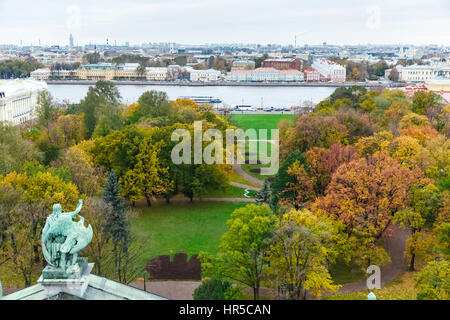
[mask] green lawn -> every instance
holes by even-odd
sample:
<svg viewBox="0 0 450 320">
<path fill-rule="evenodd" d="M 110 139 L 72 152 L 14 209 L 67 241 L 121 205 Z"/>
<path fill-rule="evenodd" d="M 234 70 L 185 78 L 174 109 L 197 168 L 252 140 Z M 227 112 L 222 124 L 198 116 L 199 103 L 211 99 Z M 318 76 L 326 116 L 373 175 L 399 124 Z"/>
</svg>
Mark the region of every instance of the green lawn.
<svg viewBox="0 0 450 320">
<path fill-rule="evenodd" d="M 244 198 L 245 189 L 229 185 L 222 191 L 213 191 L 203 196 L 204 198 L 208 197 L 227 198 Z"/>
<path fill-rule="evenodd" d="M 264 129 L 276 129 L 279 122 L 284 119 L 293 120 L 297 116 L 293 114 L 234 114 L 230 116 L 230 123 L 239 127 L 243 129 L 257 129 L 255 130 Z"/>
<path fill-rule="evenodd" d="M 284 119 L 291 120 L 295 120 L 295 115 L 291 114 L 234 114 L 230 116 L 230 123 L 239 127 L 243 129 L 255 129 L 257 130 L 262 129 L 276 129 L 279 122 Z M 265 180 L 263 179 L 267 176 L 263 176 L 258 173 L 252 172 L 249 170 L 263 167 L 267 167 L 270 165 L 243 164 L 242 169 L 252 176 L 261 180 Z M 271 148 L 271 143 L 267 143 L 268 156 L 270 156 Z M 248 142 L 245 147 L 245 151 L 248 152 Z M 268 132 L 268 138 L 270 138 L 270 132 Z M 245 157 L 248 159 L 248 156 Z M 259 143 L 258 148 L 259 150 Z"/>
<path fill-rule="evenodd" d="M 192 203 L 186 202 L 174 202 L 170 204 L 160 203 L 155 204 L 153 207 L 142 209 L 137 217 L 133 218 L 131 226 L 132 234 L 136 237 L 138 241 L 144 245 L 143 252 L 139 262 L 143 265 L 149 260 L 157 256 L 167 254 L 171 255 L 182 252 L 189 254 L 187 255 L 197 254 L 201 251 L 216 253 L 222 235 L 226 230 L 226 222 L 229 218 L 233 210 L 246 204 L 244 203 L 216 202 L 197 202 Z"/>
</svg>

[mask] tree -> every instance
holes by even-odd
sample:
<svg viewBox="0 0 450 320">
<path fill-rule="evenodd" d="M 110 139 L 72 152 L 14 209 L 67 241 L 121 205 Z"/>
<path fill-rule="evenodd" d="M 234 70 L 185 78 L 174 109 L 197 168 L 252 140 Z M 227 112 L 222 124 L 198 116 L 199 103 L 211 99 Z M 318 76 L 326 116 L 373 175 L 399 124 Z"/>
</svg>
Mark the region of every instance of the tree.
<svg viewBox="0 0 450 320">
<path fill-rule="evenodd" d="M 286 157 L 286 158 L 282 163 L 274 180 L 271 184 L 272 200 L 272 206 L 276 209 L 278 202 L 281 198 L 286 199 L 294 199 L 295 195 L 291 192 L 286 190 L 286 185 L 290 182 L 295 182 L 294 177 L 288 174 L 288 170 L 291 165 L 298 160 L 300 164 L 306 164 L 306 158 L 298 151 L 294 151 Z"/>
<path fill-rule="evenodd" d="M 6 124 L 0 123 L 0 175 L 9 173 L 13 171 L 17 172 L 21 170 L 25 162 L 29 160 L 41 160 L 43 155 L 32 141 L 22 136 L 21 130 L 20 126 L 13 126 Z"/>
<path fill-rule="evenodd" d="M 439 261 L 433 261 L 427 264 L 418 274 L 415 279 L 415 287 L 419 289 L 419 293 L 417 295 L 417 300 L 446 300 L 450 299 L 450 262 L 447 260 L 443 260 Z"/>
<path fill-rule="evenodd" d="M 252 288 L 255 301 L 259 299 L 259 291 L 263 273 L 267 265 L 265 258 L 269 244 L 268 242 L 271 237 L 276 225 L 276 218 L 267 204 L 262 205 L 250 204 L 244 207 L 236 209 L 232 214 L 230 220 L 227 222 L 228 230 L 222 237 L 218 256 L 214 257 L 209 257 L 205 255 L 201 255 L 202 265 L 202 272 L 205 274 L 211 274 L 220 279 L 229 279 L 234 282 L 242 284 Z"/>
<path fill-rule="evenodd" d="M 85 138 L 88 139 L 92 136 L 100 119 L 102 118 L 103 123 L 109 122 L 106 119 L 111 119 L 110 123 L 112 124 L 110 130 L 115 129 L 119 129 L 122 124 L 117 122 L 120 117 L 120 109 L 119 111 L 121 95 L 113 82 L 100 80 L 98 81 L 94 87 L 90 87 L 86 96 L 80 103 L 80 111 L 84 113 L 83 119 L 85 130 Z"/>
<path fill-rule="evenodd" d="M 137 109 L 133 116 L 129 119 L 131 119 L 133 123 L 142 118 L 148 117 L 155 118 L 155 117 L 168 116 L 171 111 L 171 106 L 168 100 L 168 95 L 164 92 L 155 91 L 147 91 L 142 94 L 138 100 L 138 104 Z"/>
<path fill-rule="evenodd" d="M 264 181 L 264 184 L 262 188 L 259 192 L 255 193 L 255 196 L 254 196 L 257 202 L 269 204 L 270 206 L 271 202 L 271 197 L 272 193 L 270 189 L 270 184 L 267 177 L 266 177 Z"/>
<path fill-rule="evenodd" d="M 312 181 L 305 169 L 304 164 L 300 165 L 300 163 L 298 160 L 289 167 L 287 172 L 290 176 L 294 178 L 294 182 L 287 182 L 284 192 L 290 193 L 294 196 L 292 200 L 292 205 L 297 209 L 305 206 L 305 203 L 313 199 L 315 195 Z M 282 195 L 282 201 L 284 200 Z"/>
<path fill-rule="evenodd" d="M 50 131 L 50 127 L 51 123 L 55 120 L 58 114 L 58 109 L 55 105 L 52 95 L 46 90 L 43 90 L 38 93 L 37 102 L 38 106 L 36 110 L 38 118 L 37 122 L 39 127 L 45 128 L 48 137 L 51 142 Z"/>
<path fill-rule="evenodd" d="M 292 210 L 285 214 L 282 219 L 279 227 L 274 233 L 268 255 L 268 259 L 270 262 L 270 273 L 276 275 L 279 284 L 287 286 L 287 289 L 290 299 L 298 299 L 303 289 L 309 289 L 320 297 L 322 291 L 326 291 L 335 292 L 340 287 L 333 284 L 329 273 L 326 267 L 327 257 L 332 246 L 332 236 L 334 229 L 331 222 L 314 215 L 309 211 L 305 209 L 298 211 Z"/>
<path fill-rule="evenodd" d="M 162 167 L 159 158 L 159 153 L 164 143 L 162 142 L 152 145 L 149 138 L 144 138 L 139 147 L 139 153 L 136 157 L 137 162 L 134 168 L 128 171 L 124 176 L 123 180 L 127 190 L 130 190 L 133 185 L 137 190 L 137 194 L 146 198 L 148 207 L 151 207 L 151 200 L 157 196 L 163 195 L 169 192 L 173 189 L 173 182 L 169 178 L 169 172 L 167 167 Z"/>
<path fill-rule="evenodd" d="M 23 276 L 25 286 L 31 285 L 34 268 L 38 262 L 41 262 L 42 253 L 40 253 L 41 233 L 44 226 L 46 217 L 48 213 L 47 204 L 40 201 L 26 201 L 19 203 L 14 210 L 10 212 L 10 225 L 6 232 L 8 239 L 8 244 L 6 253 L 13 263 L 17 272 Z"/>
<path fill-rule="evenodd" d="M 313 211 L 322 211 L 345 224 L 347 234 L 355 240 L 364 243 L 354 246 L 359 253 L 354 253 L 362 264 L 368 263 L 366 259 L 379 259 L 383 260 L 386 255 L 384 250 L 375 246 L 376 240 L 380 238 L 383 233 L 392 221 L 394 213 L 405 208 L 409 200 L 408 192 L 411 186 L 417 182 L 424 175 L 418 170 L 411 170 L 400 166 L 397 161 L 382 153 L 378 153 L 366 159 L 360 159 L 341 165 L 334 174 L 328 186 L 324 197 L 318 198 L 312 206 Z"/>
<path fill-rule="evenodd" d="M 94 270 L 95 274 L 102 276 L 104 272 L 103 266 L 106 258 L 106 253 L 111 250 L 111 245 L 110 241 L 111 237 L 110 232 L 106 229 L 111 222 L 108 219 L 112 209 L 103 199 L 88 197 L 83 200 L 83 216 L 85 219 L 92 227 L 95 232 L 91 242 L 87 248 L 85 249 L 89 257 L 93 259 L 94 263 Z"/>
<path fill-rule="evenodd" d="M 426 114 L 427 109 L 430 108 L 434 108 L 438 106 L 440 101 L 443 100 L 441 96 L 433 92 L 420 91 L 416 91 L 414 94 L 413 98 L 412 111 L 418 114 Z"/>
<path fill-rule="evenodd" d="M 396 67 L 393 67 L 390 72 L 388 77 L 391 81 L 395 82 L 399 81 L 399 73 Z"/>
<path fill-rule="evenodd" d="M 120 195 L 120 187 L 117 176 L 112 169 L 108 176 L 103 192 L 102 199 L 111 208 L 105 212 L 107 215 L 107 220 L 104 227 L 105 231 L 111 239 L 113 245 L 114 261 L 114 272 L 119 275 L 119 281 L 122 281 L 121 276 L 121 261 L 118 254 L 122 251 L 126 256 L 130 239 L 129 222 L 126 214 L 126 210 L 124 200 Z"/>
<path fill-rule="evenodd" d="M 201 285 L 194 290 L 193 297 L 194 300 L 229 300 L 236 296 L 235 291 L 237 291 L 233 288 L 231 283 L 227 281 L 223 281 L 218 279 L 210 279 L 208 280 L 202 281 Z"/>
<path fill-rule="evenodd" d="M 103 168 L 95 166 L 92 161 L 88 152 L 83 149 L 87 146 L 92 145 L 91 141 L 83 141 L 82 143 L 67 149 L 63 151 L 59 158 L 51 164 L 60 168 L 66 167 L 70 172 L 70 178 L 72 182 L 82 194 L 89 196 L 99 195 L 102 190 L 105 178 L 103 172 Z"/>
</svg>

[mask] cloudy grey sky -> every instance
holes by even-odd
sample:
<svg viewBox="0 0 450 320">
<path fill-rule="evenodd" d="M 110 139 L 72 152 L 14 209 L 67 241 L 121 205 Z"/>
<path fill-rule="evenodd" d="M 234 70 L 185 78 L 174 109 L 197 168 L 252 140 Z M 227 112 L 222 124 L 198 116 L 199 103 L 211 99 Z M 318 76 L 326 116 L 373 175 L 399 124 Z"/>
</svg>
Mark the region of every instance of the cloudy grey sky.
<svg viewBox="0 0 450 320">
<path fill-rule="evenodd" d="M 77 44 L 96 43 L 105 43 L 107 37 L 111 43 L 116 43 L 171 42 L 190 44 L 219 43 L 269 43 L 292 44 L 297 34 L 297 45 L 329 43 L 334 44 L 429 44 L 450 45 L 450 0 L 227 0 L 111 0 L 107 1 L 103 0 L 0 0 L 0 43 L 25 44 L 36 43 L 66 45 L 71 32 Z"/>
</svg>

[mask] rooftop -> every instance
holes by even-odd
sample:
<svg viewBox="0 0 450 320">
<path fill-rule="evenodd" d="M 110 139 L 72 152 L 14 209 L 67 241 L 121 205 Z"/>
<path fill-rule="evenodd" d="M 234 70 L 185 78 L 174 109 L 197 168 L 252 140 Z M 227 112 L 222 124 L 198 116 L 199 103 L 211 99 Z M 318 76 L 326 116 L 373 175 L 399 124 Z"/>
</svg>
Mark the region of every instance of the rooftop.
<svg viewBox="0 0 450 320">
<path fill-rule="evenodd" d="M 47 84 L 44 82 L 31 79 L 15 79 L 13 80 L 0 80 L 0 92 L 1 94 L 0 98 L 6 98 L 17 93 L 28 91 L 34 91 L 47 89 Z"/>
</svg>

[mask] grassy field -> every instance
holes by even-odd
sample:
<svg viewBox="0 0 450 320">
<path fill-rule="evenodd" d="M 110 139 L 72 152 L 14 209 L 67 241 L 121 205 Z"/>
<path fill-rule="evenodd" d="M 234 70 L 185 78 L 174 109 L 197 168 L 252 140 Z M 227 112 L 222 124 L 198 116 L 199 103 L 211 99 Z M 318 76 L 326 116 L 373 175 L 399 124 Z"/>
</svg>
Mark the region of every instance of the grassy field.
<svg viewBox="0 0 450 320">
<path fill-rule="evenodd" d="M 279 122 L 284 119 L 291 120 L 295 120 L 295 115 L 291 114 L 233 114 L 230 118 L 230 123 L 239 127 L 243 129 L 257 129 L 255 130 L 264 129 L 276 129 Z M 267 176 L 263 176 L 259 173 L 251 172 L 251 169 L 258 169 L 262 167 L 266 167 L 269 165 L 247 164 L 242 165 L 243 170 L 252 176 L 261 180 L 265 180 L 263 179 Z M 268 156 L 270 156 L 271 148 L 271 143 L 267 143 Z M 268 132 L 268 140 L 271 137 L 270 132 Z M 245 148 L 248 153 L 248 143 Z M 248 159 L 248 156 L 245 158 Z M 259 144 L 258 147 L 259 150 Z"/>
<path fill-rule="evenodd" d="M 186 202 L 174 202 L 170 204 L 160 203 L 156 204 L 151 208 L 142 209 L 138 216 L 133 219 L 131 227 L 132 233 L 138 241 L 144 244 L 144 250 L 140 260 L 143 265 L 150 259 L 160 255 L 168 254 L 171 255 L 182 252 L 189 254 L 187 255 L 197 254 L 201 251 L 215 253 L 220 242 L 220 238 L 226 230 L 226 222 L 229 218 L 233 210 L 244 205 L 243 203 L 217 202 L 197 202 L 192 203 Z"/>
<path fill-rule="evenodd" d="M 214 191 L 207 194 L 202 197 L 204 198 L 208 197 L 225 198 L 244 198 L 245 189 L 229 185 L 224 191 Z"/>
<path fill-rule="evenodd" d="M 264 129 L 276 129 L 279 122 L 284 119 L 291 120 L 295 119 L 295 115 L 291 114 L 234 114 L 230 116 L 230 123 L 239 127 L 243 129 L 257 129 L 255 130 Z"/>
<path fill-rule="evenodd" d="M 414 278 L 417 272 L 406 272 L 398 279 L 385 286 L 378 290 L 373 290 L 378 300 L 416 300 L 416 298 L 418 291 L 414 286 Z M 338 294 L 326 297 L 323 299 L 330 300 L 367 300 L 368 290 L 362 291 L 342 294 Z"/>
</svg>

